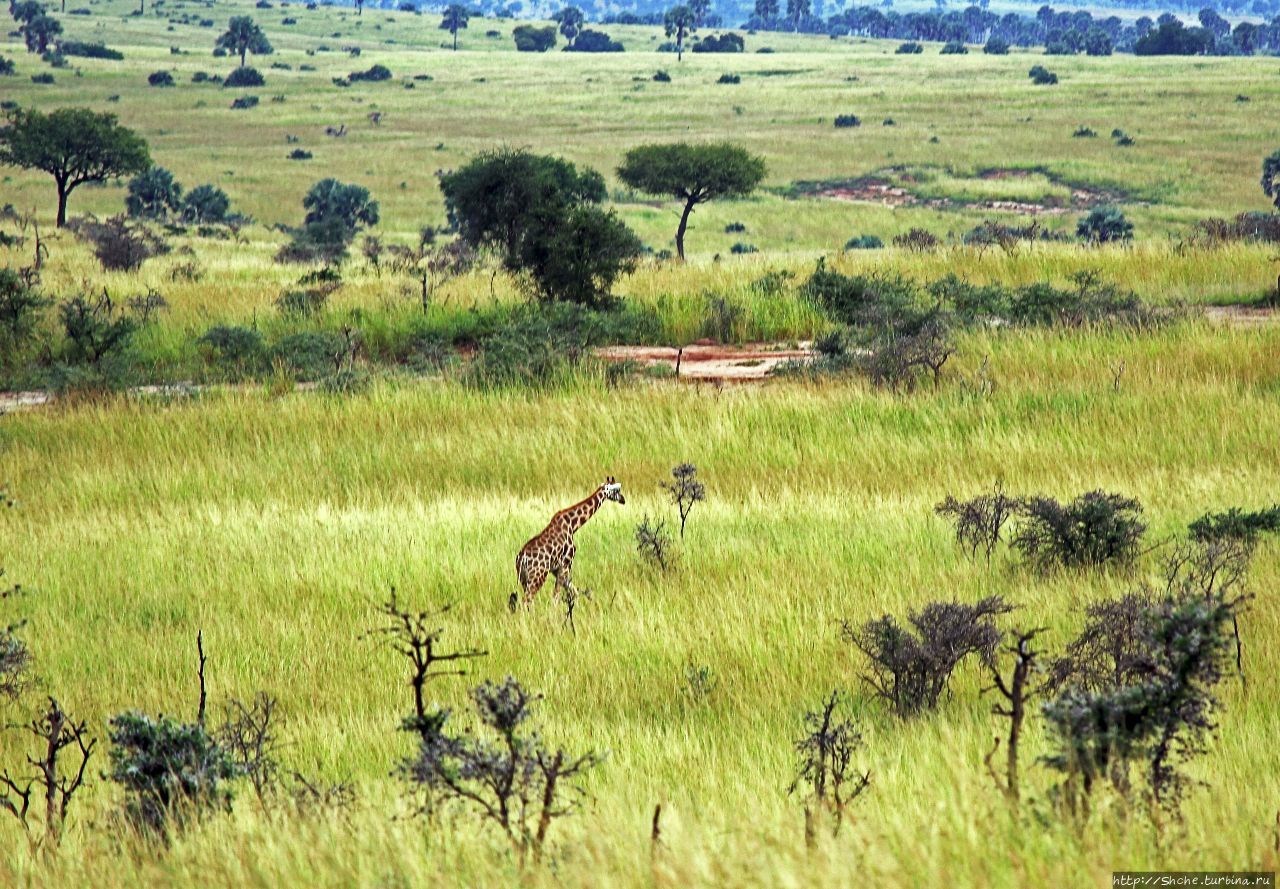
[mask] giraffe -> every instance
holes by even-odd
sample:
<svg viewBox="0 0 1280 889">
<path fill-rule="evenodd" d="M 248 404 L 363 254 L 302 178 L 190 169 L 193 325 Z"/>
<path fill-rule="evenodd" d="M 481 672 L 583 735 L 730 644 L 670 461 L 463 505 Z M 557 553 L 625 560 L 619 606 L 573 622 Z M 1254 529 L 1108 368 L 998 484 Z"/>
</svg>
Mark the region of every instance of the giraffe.
<svg viewBox="0 0 1280 889">
<path fill-rule="evenodd" d="M 572 590 L 571 573 L 576 549 L 573 534 L 590 519 L 606 499 L 625 505 L 620 484 L 610 475 L 592 494 L 580 502 L 556 513 L 543 531 L 528 541 L 521 549 L 516 559 L 517 576 L 526 604 L 530 603 L 544 584 L 548 572 L 554 576 L 556 589 Z M 513 593 L 508 603 L 514 611 L 517 602 L 517 594 Z"/>
</svg>

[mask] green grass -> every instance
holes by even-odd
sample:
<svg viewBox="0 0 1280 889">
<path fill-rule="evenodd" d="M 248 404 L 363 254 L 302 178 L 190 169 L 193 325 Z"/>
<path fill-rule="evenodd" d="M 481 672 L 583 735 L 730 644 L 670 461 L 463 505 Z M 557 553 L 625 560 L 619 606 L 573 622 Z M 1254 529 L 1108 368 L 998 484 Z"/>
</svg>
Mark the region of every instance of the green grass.
<svg viewBox="0 0 1280 889">
<path fill-rule="evenodd" d="M 853 381 L 714 388 L 651 380 L 614 389 L 589 370 L 548 391 L 480 392 L 446 381 L 381 376 L 367 393 L 348 397 L 296 392 L 279 380 L 169 401 L 123 395 L 0 417 L 0 478 L 19 503 L 0 517 L 0 565 L 31 594 L 4 602 L 4 619 L 24 619 L 42 685 L 102 734 L 108 715 L 129 707 L 193 716 L 195 633 L 205 631 L 213 702 L 265 689 L 281 698 L 288 763 L 327 780 L 352 780 L 362 799 L 348 816 L 304 821 L 261 813 L 249 799 L 157 850 L 118 836 L 104 754 L 60 853 L 33 857 L 15 823 L 0 817 L 0 884 L 28 887 L 577 886 L 995 886 L 1106 884 L 1113 869 L 1277 869 L 1274 829 L 1279 769 L 1277 543 L 1259 549 L 1251 584 L 1259 595 L 1243 622 L 1248 687 L 1225 683 L 1219 735 L 1199 761 L 1183 821 L 1155 825 L 1110 803 L 1079 828 L 1010 814 L 981 766 L 996 728 L 977 665 L 964 666 L 937 714 L 901 724 L 869 695 L 837 622 L 999 592 L 1022 606 L 1006 625 L 1046 625 L 1045 644 L 1059 648 L 1080 629 L 1083 605 L 1159 576 L 1159 549 L 1129 573 L 1036 575 L 1004 553 L 989 568 L 964 561 L 932 505 L 991 486 L 1067 497 L 1099 486 L 1140 498 L 1153 542 L 1168 540 L 1203 511 L 1269 505 L 1280 486 L 1280 330 L 1185 322 L 1152 331 L 993 331 L 962 334 L 939 389 L 894 396 Z M 20 65 L 3 96 L 23 104 L 113 109 L 187 187 L 213 181 L 256 221 L 238 242 L 181 235 L 136 274 L 103 273 L 85 245 L 52 228 L 52 184 L 45 177 L 4 169 L 3 201 L 38 210 L 50 251 L 40 288 L 53 297 L 107 289 L 118 301 L 155 287 L 170 305 L 137 341 L 156 378 L 200 376 L 196 339 L 214 323 L 254 324 L 270 336 L 292 329 L 273 302 L 304 270 L 271 261 L 311 182 L 329 175 L 368 186 L 383 207 L 379 236 L 402 244 L 445 217 L 434 175 L 502 142 L 563 155 L 607 174 L 617 210 L 655 251 L 671 246 L 676 208 L 621 191 L 611 171 L 629 147 L 650 140 L 730 138 L 766 155 L 767 186 L 751 199 L 700 206 L 691 222 L 688 265 L 646 260 L 615 289 L 658 318 L 662 341 L 682 345 L 702 336 L 708 293 L 742 306 L 741 339 L 807 340 L 830 325 L 796 290 L 820 257 L 839 270 L 1020 285 L 1092 269 L 1154 304 L 1252 301 L 1275 287 L 1274 246 L 1188 244 L 1196 219 L 1266 207 L 1256 179 L 1280 106 L 1274 59 L 1053 58 L 1060 86 L 1032 87 L 1025 73 L 1040 55 L 894 56 L 895 43 L 771 34 L 748 35 L 745 56 L 658 55 L 658 28 L 607 27 L 629 50 L 622 55 L 513 55 L 507 22 L 474 19 L 452 54 L 434 15 L 177 3 L 131 18 L 132 2 L 90 2 L 91 17 L 62 16 L 68 35 L 122 49 L 125 62 L 73 59 L 49 87 L 28 80 L 44 67 L 7 37 L 0 49 Z M 521 878 L 498 842 L 471 820 L 424 825 L 391 772 L 411 747 L 396 726 L 411 704 L 400 663 L 362 635 L 392 585 L 410 605 L 455 603 L 445 639 L 490 650 L 472 680 L 513 674 L 542 693 L 545 735 L 557 743 L 607 752 L 584 813 L 556 828 L 550 866 Z M 852 692 L 874 781 L 840 838 L 805 852 L 799 803 L 786 796 L 801 713 L 838 685 Z M 523 295 L 490 265 L 439 287 L 424 320 L 416 283 L 351 261 L 318 326 L 358 325 L 375 351 L 419 328 L 464 332 Z M 1123 193 L 1138 239 L 1131 247 L 1026 244 L 1013 251 L 958 246 L 962 234 L 993 213 L 965 202 L 1064 198 L 1067 184 Z M 607 505 L 580 534 L 575 580 L 594 591 L 570 633 L 547 590 L 530 613 L 508 614 L 515 551 L 559 508 L 584 496 L 609 473 L 623 481 L 627 506 Z M 634 528 L 645 515 L 672 514 L 656 483 L 688 459 L 708 483 L 675 570 L 658 576 L 634 554 Z M 208 55 L 228 16 L 248 12 L 263 24 L 278 53 L 252 61 L 269 79 L 256 110 L 230 111 L 234 91 L 189 82 L 195 70 L 226 74 L 234 63 Z M 900 207 L 788 195 L 794 182 L 852 179 L 890 168 L 910 171 L 913 191 L 945 205 Z M 838 251 L 852 234 L 894 235 L 919 225 L 948 240 L 939 251 Z M 1035 811 L 1045 813 L 1049 776 L 1032 761 L 1048 749 L 1035 719 L 1023 755 Z M 72 213 L 119 213 L 124 188 L 117 184 L 75 192 Z M 709 666 L 717 687 L 701 705 L 682 692 L 687 662 Z M 395 72 L 393 82 L 336 88 L 330 80 L 380 62 Z M 464 707 L 466 682 L 445 679 L 432 692 L 445 705 Z M 650 860 L 649 816 L 664 804 L 664 853 Z M 792 275 L 781 292 L 765 293 L 753 282 L 776 271 Z M 2 733 L 0 763 L 19 762 L 19 735 Z M 31 245 L 0 251 L 2 264 L 26 265 Z M 150 89 L 146 74 L 171 69 L 178 86 Z M 215 29 L 166 21 L 184 13 L 216 20 Z M 1071 213 L 1039 217 L 1053 230 L 1074 230 Z M 204 276 L 187 282 L 172 271 L 193 258 Z M 1138 139 L 1126 150 L 1105 137 L 1116 126 Z M 853 113 L 864 125 L 836 131 L 833 116 Z M 981 178 L 1003 168 L 1034 171 L 1025 178 Z M 20 719 L 21 706 L 4 701 L 0 721 Z M 285 160 L 294 146 L 315 152 L 311 162 Z M 970 384 L 983 372 L 995 385 L 986 396 Z M 729 257 L 739 240 L 762 252 Z M 1100 138 L 1070 138 L 1084 124 Z"/>
<path fill-rule="evenodd" d="M 1273 867 L 1277 669 L 1276 545 L 1259 552 L 1252 585 L 1261 594 L 1244 623 L 1247 688 L 1226 684 L 1220 736 L 1193 771 L 1208 784 L 1191 793 L 1184 822 L 1157 832 L 1143 820 L 1104 813 L 1077 831 L 1010 817 L 980 765 L 994 729 L 977 668 L 964 668 L 938 714 L 901 725 L 859 685 L 860 659 L 838 639 L 838 619 L 901 613 L 926 601 L 1001 593 L 1023 606 L 1010 623 L 1050 626 L 1047 644 L 1061 646 L 1081 624 L 1081 606 L 1157 573 L 1156 555 L 1126 574 L 1038 576 L 1004 556 L 989 569 L 964 561 L 930 507 L 947 493 L 969 494 L 1002 478 L 1009 489 L 1065 496 L 1100 486 L 1140 497 L 1155 541 L 1169 537 L 1206 509 L 1262 505 L 1280 482 L 1279 334 L 1186 324 L 1153 333 L 1020 333 L 968 337 L 943 389 L 900 398 L 848 384 L 717 390 L 654 384 L 609 391 L 589 379 L 552 393 L 479 394 L 450 385 L 385 383 L 354 399 L 245 390 L 163 405 L 128 398 L 11 415 L 0 426 L 3 473 L 20 505 L 0 520 L 0 549 L 10 576 L 35 591 L 17 602 L 45 684 L 95 725 L 126 706 L 190 715 L 194 705 L 193 638 L 204 629 L 213 699 L 267 689 L 283 700 L 288 759 L 325 777 L 354 779 L 365 799 L 349 821 L 269 822 L 246 799 L 233 817 L 195 830 L 162 854 L 129 848 L 120 858 L 99 825 L 116 798 L 109 784 L 96 780 L 63 853 L 41 863 L 27 857 L 14 825 L 0 822 L 0 880 L 55 887 L 97 875 L 98 885 L 291 885 L 502 884 L 514 879 L 502 850 L 470 821 L 438 828 L 387 818 L 407 806 L 389 773 L 408 744 L 393 728 L 410 703 L 399 663 L 359 634 L 374 622 L 373 603 L 395 585 L 410 603 L 456 603 L 446 638 L 490 650 L 476 677 L 516 676 L 547 695 L 542 716 L 551 739 L 608 751 L 586 813 L 557 832 L 556 866 L 531 878 L 536 885 L 648 885 L 647 815 L 663 801 L 669 832 L 660 885 L 851 884 L 868 873 L 891 886 L 933 882 L 1001 886 L 1102 878 L 1114 868 Z M 850 829 L 811 859 L 802 850 L 800 808 L 785 795 L 800 712 L 834 686 L 850 688 L 869 740 L 861 761 L 875 777 Z M 586 494 L 608 472 L 623 480 L 627 506 L 607 506 L 579 535 L 578 583 L 595 591 L 570 634 L 546 592 L 531 613 L 507 614 L 514 553 L 554 510 Z M 692 515 L 683 559 L 666 578 L 641 566 L 631 532 L 643 515 L 667 512 L 655 483 L 680 460 L 697 462 L 710 496 Z M 688 658 L 711 668 L 719 683 L 704 706 L 680 693 Z M 985 357 L 997 390 L 979 399 L 963 386 Z M 464 682 L 442 681 L 437 699 L 461 706 Z M 1046 750 L 1038 721 L 1028 740 L 1027 763 Z M 1049 777 L 1029 764 L 1038 799 Z M 1110 368 L 1126 362 L 1118 393 Z"/>
</svg>

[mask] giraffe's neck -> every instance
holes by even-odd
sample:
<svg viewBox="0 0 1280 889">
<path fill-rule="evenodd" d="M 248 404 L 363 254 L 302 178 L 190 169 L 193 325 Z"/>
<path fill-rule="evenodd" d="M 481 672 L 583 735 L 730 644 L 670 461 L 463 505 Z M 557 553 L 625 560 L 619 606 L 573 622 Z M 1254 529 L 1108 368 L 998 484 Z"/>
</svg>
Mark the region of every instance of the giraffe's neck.
<svg viewBox="0 0 1280 889">
<path fill-rule="evenodd" d="M 562 511 L 561 514 L 565 520 L 570 534 L 574 533 L 586 523 L 596 512 L 604 499 L 604 490 L 600 488 L 584 500 Z"/>
</svg>

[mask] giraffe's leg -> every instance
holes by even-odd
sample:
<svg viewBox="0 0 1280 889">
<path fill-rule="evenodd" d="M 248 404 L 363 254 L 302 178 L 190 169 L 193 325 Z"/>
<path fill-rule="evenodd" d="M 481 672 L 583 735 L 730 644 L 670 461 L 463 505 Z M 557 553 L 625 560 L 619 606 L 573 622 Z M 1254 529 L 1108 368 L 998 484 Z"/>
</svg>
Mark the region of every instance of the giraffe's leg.
<svg viewBox="0 0 1280 889">
<path fill-rule="evenodd" d="M 544 584 L 548 572 L 546 566 L 539 563 L 535 563 L 528 566 L 523 578 L 525 604 L 531 604 L 536 594 Z"/>
</svg>

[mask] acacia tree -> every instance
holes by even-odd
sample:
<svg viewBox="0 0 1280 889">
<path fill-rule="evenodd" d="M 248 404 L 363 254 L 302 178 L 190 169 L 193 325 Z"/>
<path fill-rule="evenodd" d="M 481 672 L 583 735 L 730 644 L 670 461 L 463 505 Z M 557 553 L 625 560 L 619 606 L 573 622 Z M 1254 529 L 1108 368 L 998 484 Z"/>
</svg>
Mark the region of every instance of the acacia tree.
<svg viewBox="0 0 1280 889">
<path fill-rule="evenodd" d="M 763 159 L 734 144 L 725 142 L 704 144 L 681 143 L 639 146 L 629 151 L 617 172 L 622 181 L 630 187 L 652 194 L 671 196 L 684 202 L 676 237 L 677 252 L 681 260 L 685 259 L 684 239 L 689 217 L 697 204 L 724 197 L 747 195 L 756 188 L 765 175 L 766 167 Z"/>
<path fill-rule="evenodd" d="M 23 168 L 41 170 L 53 176 L 57 189 L 58 201 L 56 223 L 59 228 L 65 225 L 68 195 L 79 185 L 143 172 L 152 165 L 146 141 L 133 131 L 118 124 L 115 115 L 95 112 L 85 108 L 56 109 L 47 115 L 35 110 L 16 110 L 11 113 L 5 126 L 0 129 L 0 163 Z"/>
<path fill-rule="evenodd" d="M 248 16 L 234 16 L 229 21 L 228 29 L 216 39 L 215 48 L 219 48 L 238 55 L 240 59 L 240 67 L 246 67 L 246 54 L 251 52 L 257 55 L 271 54 L 273 49 L 261 28 Z"/>
<path fill-rule="evenodd" d="M 585 16 L 582 10 L 575 6 L 567 6 L 560 10 L 552 16 L 552 20 L 559 24 L 559 31 L 566 39 L 569 45 L 572 46 L 577 37 L 581 32 L 585 23 Z"/>
<path fill-rule="evenodd" d="M 1280 150 L 1277 150 L 1263 161 L 1261 186 L 1266 196 L 1271 198 L 1276 208 L 1280 211 Z"/>
<path fill-rule="evenodd" d="M 696 30 L 696 24 L 697 16 L 689 6 L 681 4 L 673 7 L 665 13 L 664 24 L 666 37 L 676 37 L 676 45 L 678 62 L 682 60 L 684 40 L 686 35 Z"/>
<path fill-rule="evenodd" d="M 451 32 L 453 40 L 453 50 L 457 51 L 457 35 L 459 30 L 467 28 L 472 11 L 462 4 L 453 3 L 449 5 L 442 14 L 442 20 L 438 28 Z"/>
</svg>

